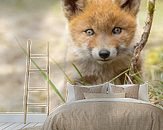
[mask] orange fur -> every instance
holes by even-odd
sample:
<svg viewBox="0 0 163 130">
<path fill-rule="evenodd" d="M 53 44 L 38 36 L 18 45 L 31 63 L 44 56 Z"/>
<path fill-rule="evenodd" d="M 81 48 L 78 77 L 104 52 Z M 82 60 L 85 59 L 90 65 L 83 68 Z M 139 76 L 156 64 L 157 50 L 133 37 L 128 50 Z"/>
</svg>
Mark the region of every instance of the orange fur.
<svg viewBox="0 0 163 130">
<path fill-rule="evenodd" d="M 69 26 L 71 33 L 73 40 L 74 38 L 75 43 L 78 43 L 78 45 L 82 44 L 86 41 L 89 41 L 90 47 L 98 46 L 96 41 L 98 40 L 99 34 L 104 33 L 107 35 L 110 40 L 108 44 L 111 43 L 110 47 L 111 46 L 119 46 L 119 43 L 125 42 L 127 46 L 128 45 L 130 44 L 135 32 L 136 28 L 136 18 L 134 15 L 130 14 L 129 13 L 122 10 L 121 10 L 119 6 L 110 2 L 110 0 L 104 0 L 100 2 L 89 2 L 84 11 L 72 17 L 72 18 L 69 22 Z M 123 33 L 119 36 L 116 37 L 111 34 L 113 33 L 111 33 L 114 26 L 122 27 L 124 29 Z M 93 28 L 97 34 L 93 37 L 88 38 L 85 33 L 81 33 L 88 28 Z"/>
<path fill-rule="evenodd" d="M 70 59 L 75 63 L 83 75 L 89 79 L 90 76 L 90 80 L 95 79 L 89 82 L 92 84 L 96 84 L 101 83 L 108 81 L 126 69 L 129 68 L 130 62 L 132 56 L 131 52 L 133 48 L 132 42 L 135 37 L 135 34 L 137 30 L 136 14 L 138 9 L 138 5 L 135 6 L 135 3 L 128 3 L 132 5 L 124 7 L 122 10 L 121 5 L 123 0 L 85 0 L 87 1 L 81 0 L 72 0 L 68 7 L 73 6 L 69 9 L 67 9 L 66 16 L 68 19 L 68 24 L 70 33 L 73 43 L 70 48 L 77 48 L 75 52 L 70 49 L 69 54 Z M 108 49 L 117 49 L 122 47 L 122 46 L 126 48 L 118 51 L 108 62 L 102 63 L 98 63 L 98 58 L 93 58 L 96 56 L 95 51 L 105 48 Z M 112 31 L 114 27 L 118 27 L 122 28 L 122 33 L 118 35 L 113 35 Z M 89 37 L 84 31 L 88 29 L 94 29 L 95 34 Z M 75 75 L 74 80 L 78 80 Z M 128 2 L 130 1 L 125 0 Z M 75 2 L 72 4 L 73 1 Z M 65 1 L 68 2 L 68 0 Z M 135 1 L 137 0 L 132 0 Z"/>
</svg>

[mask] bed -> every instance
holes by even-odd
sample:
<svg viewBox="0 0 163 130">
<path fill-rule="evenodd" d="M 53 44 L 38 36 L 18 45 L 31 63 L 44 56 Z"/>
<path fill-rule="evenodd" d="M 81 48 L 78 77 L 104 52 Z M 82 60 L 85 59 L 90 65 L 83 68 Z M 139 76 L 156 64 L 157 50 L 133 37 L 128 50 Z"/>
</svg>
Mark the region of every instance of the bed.
<svg viewBox="0 0 163 130">
<path fill-rule="evenodd" d="M 94 99 L 89 99 L 79 100 L 67 103 L 61 106 L 54 110 L 46 120 L 44 124 L 42 129 L 45 130 L 163 130 L 163 110 L 147 102 L 142 101 L 140 100 L 129 98 L 92 98 Z"/>
</svg>

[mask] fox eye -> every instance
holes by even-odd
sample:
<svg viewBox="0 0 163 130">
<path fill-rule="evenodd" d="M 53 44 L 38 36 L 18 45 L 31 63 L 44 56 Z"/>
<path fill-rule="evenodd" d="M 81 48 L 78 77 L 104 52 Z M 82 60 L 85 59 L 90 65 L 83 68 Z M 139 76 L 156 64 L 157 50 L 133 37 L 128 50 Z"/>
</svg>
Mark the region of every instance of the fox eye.
<svg viewBox="0 0 163 130">
<path fill-rule="evenodd" d="M 88 29 L 84 31 L 88 36 L 91 36 L 95 34 L 94 30 L 92 29 Z"/>
<path fill-rule="evenodd" d="M 114 27 L 112 31 L 113 34 L 117 35 L 121 33 L 122 32 L 122 28 L 118 27 Z"/>
</svg>

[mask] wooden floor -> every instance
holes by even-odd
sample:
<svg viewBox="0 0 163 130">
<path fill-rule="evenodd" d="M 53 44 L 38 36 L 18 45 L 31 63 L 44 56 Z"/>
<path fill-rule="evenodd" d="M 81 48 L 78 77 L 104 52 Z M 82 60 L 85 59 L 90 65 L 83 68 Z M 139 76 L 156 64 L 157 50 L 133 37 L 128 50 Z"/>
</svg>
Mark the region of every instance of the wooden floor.
<svg viewBox="0 0 163 130">
<path fill-rule="evenodd" d="M 0 113 L 0 130 L 17 130 L 31 127 L 35 127 L 43 125 L 43 124 L 45 121 L 47 117 L 47 114 L 37 114 L 29 113 L 27 116 L 26 124 L 23 123 L 24 118 L 24 114 L 22 113 Z"/>
<path fill-rule="evenodd" d="M 12 122 L 14 123 L 0 123 L 0 130 L 17 130 L 26 128 L 30 127 L 34 127 L 43 125 L 43 123 L 26 123 L 28 124 L 20 123 L 16 123 Z"/>
</svg>

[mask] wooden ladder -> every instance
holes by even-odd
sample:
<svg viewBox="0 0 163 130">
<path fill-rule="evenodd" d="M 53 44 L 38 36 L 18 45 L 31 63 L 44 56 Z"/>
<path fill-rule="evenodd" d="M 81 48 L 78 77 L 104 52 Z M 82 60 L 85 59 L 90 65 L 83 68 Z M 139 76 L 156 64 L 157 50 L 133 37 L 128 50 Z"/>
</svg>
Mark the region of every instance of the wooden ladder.
<svg viewBox="0 0 163 130">
<path fill-rule="evenodd" d="M 26 124 L 27 120 L 28 108 L 31 107 L 35 107 L 46 108 L 46 113 L 48 117 L 49 113 L 49 84 L 47 80 L 46 83 L 46 87 L 30 87 L 30 76 L 32 72 L 40 73 L 40 69 L 32 69 L 31 66 L 32 60 L 33 62 L 35 58 L 39 59 L 42 58 L 46 58 L 47 60 L 46 69 L 42 69 L 41 67 L 42 72 L 43 71 L 47 74 L 48 80 L 50 77 L 50 72 L 49 55 L 49 42 L 47 46 L 47 51 L 46 53 L 48 54 L 32 54 L 31 50 L 32 44 L 32 43 L 29 39 L 27 42 L 27 50 L 26 55 L 27 53 L 26 60 L 26 74 L 25 78 L 24 93 L 24 124 Z M 47 95 L 46 103 L 32 103 L 28 102 L 29 98 L 29 92 L 42 92 L 44 91 Z"/>
</svg>

